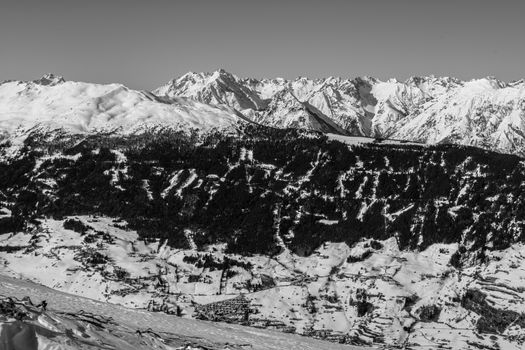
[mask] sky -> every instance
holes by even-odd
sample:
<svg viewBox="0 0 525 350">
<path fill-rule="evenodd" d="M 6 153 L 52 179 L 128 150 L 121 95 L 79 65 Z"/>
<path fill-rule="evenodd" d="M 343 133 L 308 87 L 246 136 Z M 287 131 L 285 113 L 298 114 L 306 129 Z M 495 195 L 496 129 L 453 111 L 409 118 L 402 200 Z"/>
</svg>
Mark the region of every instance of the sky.
<svg viewBox="0 0 525 350">
<path fill-rule="evenodd" d="M 63 75 L 66 79 L 102 83 L 119 82 L 136 89 L 153 89 L 189 71 L 212 71 L 222 68 L 242 77 L 292 78 L 306 76 L 314 78 L 332 76 L 351 77 L 367 75 L 382 79 L 395 78 L 403 80 L 411 76 L 430 74 L 468 79 L 491 76 L 508 81 L 525 78 L 525 1 L 521 0 L 318 0 L 184 0 L 1 0 L 0 5 L 0 79 L 33 80 L 48 72 Z"/>
</svg>

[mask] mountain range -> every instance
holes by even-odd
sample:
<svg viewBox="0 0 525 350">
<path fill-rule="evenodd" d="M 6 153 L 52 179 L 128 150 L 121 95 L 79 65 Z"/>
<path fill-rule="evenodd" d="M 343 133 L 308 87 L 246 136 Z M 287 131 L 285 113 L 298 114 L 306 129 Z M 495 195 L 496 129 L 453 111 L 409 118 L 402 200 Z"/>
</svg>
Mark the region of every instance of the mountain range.
<svg viewBox="0 0 525 350">
<path fill-rule="evenodd" d="M 468 81 L 445 77 L 413 77 L 402 83 L 394 79 L 383 81 L 369 77 L 349 79 L 336 78 L 310 79 L 302 77 L 293 80 L 240 78 L 221 69 L 211 73 L 187 73 L 150 92 L 132 90 L 120 84 L 103 85 L 68 81 L 61 77 L 50 74 L 34 81 L 8 81 L 0 84 L 0 131 L 4 134 L 33 127 L 64 128 L 75 132 L 104 131 L 118 131 L 132 133 L 149 128 L 191 128 L 208 130 L 214 128 L 224 129 L 239 123 L 253 122 L 266 126 L 280 128 L 297 128 L 335 134 L 410 141 L 433 144 L 450 143 L 474 146 L 506 153 L 525 155 L 525 84 L 523 80 L 506 83 L 491 77 Z"/>
<path fill-rule="evenodd" d="M 301 77 L 293 80 L 240 78 L 223 70 L 219 70 L 212 73 L 188 73 L 153 91 L 157 95 L 170 97 L 183 96 L 209 104 L 230 106 L 257 123 L 274 127 L 293 127 L 349 135 L 408 140 L 424 143 L 453 143 L 475 146 L 509 153 L 524 154 L 525 84 L 523 80 L 506 83 L 491 77 L 469 81 L 445 77 L 413 77 L 402 83 L 394 79 L 383 81 L 369 77 L 350 79 L 335 78 L 311 79 Z"/>
</svg>

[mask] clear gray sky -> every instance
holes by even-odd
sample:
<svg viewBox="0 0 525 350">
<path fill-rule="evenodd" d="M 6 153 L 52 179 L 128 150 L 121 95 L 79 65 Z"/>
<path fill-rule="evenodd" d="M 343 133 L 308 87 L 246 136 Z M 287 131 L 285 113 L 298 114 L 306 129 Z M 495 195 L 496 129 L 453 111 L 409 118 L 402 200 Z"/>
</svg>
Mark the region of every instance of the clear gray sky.
<svg viewBox="0 0 525 350">
<path fill-rule="evenodd" d="M 465 79 L 492 75 L 508 81 L 525 77 L 525 1 L 521 0 L 293 0 L 187 0 L 0 0 L 0 79 L 34 79 L 47 72 L 62 74 L 66 79 L 96 82 L 120 82 L 137 89 L 152 89 L 188 71 L 212 71 L 221 67 L 240 76 L 293 78 L 300 75 L 312 77 L 372 75 L 383 79 L 393 77 L 404 79 L 412 75 L 447 75 Z"/>
</svg>

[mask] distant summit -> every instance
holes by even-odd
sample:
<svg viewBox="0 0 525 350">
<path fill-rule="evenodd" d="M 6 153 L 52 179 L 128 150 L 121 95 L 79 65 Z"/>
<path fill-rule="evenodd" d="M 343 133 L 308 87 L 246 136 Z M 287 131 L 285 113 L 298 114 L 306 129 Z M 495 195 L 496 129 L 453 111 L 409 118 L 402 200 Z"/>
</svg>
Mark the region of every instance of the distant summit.
<svg viewBox="0 0 525 350">
<path fill-rule="evenodd" d="M 48 73 L 44 75 L 43 75 L 40 79 L 32 81 L 35 83 L 41 85 L 48 86 L 52 86 L 60 84 L 65 82 L 66 81 L 62 76 L 53 74 L 54 73 Z"/>
</svg>

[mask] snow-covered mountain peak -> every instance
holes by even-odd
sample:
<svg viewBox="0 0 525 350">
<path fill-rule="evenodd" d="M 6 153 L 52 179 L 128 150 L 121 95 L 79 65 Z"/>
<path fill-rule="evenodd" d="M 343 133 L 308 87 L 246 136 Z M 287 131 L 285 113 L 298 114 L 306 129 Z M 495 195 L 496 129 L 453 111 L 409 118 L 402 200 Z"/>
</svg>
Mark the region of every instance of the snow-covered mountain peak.
<svg viewBox="0 0 525 350">
<path fill-rule="evenodd" d="M 413 76 L 407 79 L 404 83 L 407 85 L 415 86 L 420 88 L 424 88 L 427 86 L 439 87 L 443 88 L 448 89 L 461 85 L 462 81 L 456 78 L 447 76 L 440 76 L 430 75 L 428 76 Z"/>
<path fill-rule="evenodd" d="M 34 83 L 42 85 L 48 85 L 52 86 L 63 83 L 66 81 L 63 76 L 52 74 L 54 73 L 48 73 L 43 75 L 40 79 L 33 81 Z"/>
<path fill-rule="evenodd" d="M 219 78 L 225 78 L 223 77 L 229 78 L 238 79 L 236 76 L 222 68 L 219 68 L 211 74 L 212 77 L 216 79 Z"/>
<path fill-rule="evenodd" d="M 173 79 L 167 84 L 173 84 L 177 83 L 179 84 L 190 81 L 195 83 L 206 84 L 212 83 L 214 81 L 219 79 L 234 80 L 238 80 L 238 77 L 228 72 L 222 68 L 221 68 L 211 72 L 193 72 L 191 71 L 179 77 Z"/>
<path fill-rule="evenodd" d="M 239 111 L 247 109 L 256 110 L 264 109 L 266 104 L 256 93 L 246 86 L 242 80 L 232 74 L 227 72 L 223 68 L 211 73 L 188 73 L 167 83 L 167 84 L 155 90 L 154 93 L 160 96 L 166 96 L 170 98 L 177 97 L 185 97 L 197 100 L 207 104 L 218 105 L 226 105 L 234 108 Z"/>
<path fill-rule="evenodd" d="M 396 84 L 401 82 L 396 78 L 389 78 L 386 82 L 387 83 L 389 83 Z"/>
</svg>

